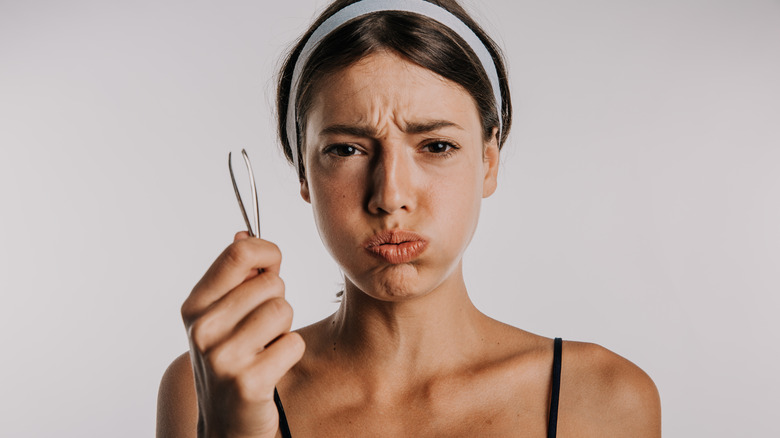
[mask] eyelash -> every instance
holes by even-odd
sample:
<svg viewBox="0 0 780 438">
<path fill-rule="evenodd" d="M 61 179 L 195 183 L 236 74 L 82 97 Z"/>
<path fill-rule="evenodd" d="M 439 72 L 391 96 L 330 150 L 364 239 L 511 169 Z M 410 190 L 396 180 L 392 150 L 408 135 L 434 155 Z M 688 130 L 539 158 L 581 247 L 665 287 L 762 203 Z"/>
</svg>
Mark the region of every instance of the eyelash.
<svg viewBox="0 0 780 438">
<path fill-rule="evenodd" d="M 437 153 L 433 153 L 439 158 L 444 159 L 449 158 L 460 148 L 449 142 L 440 140 L 437 140 L 426 143 L 423 148 L 428 148 L 433 145 L 444 145 L 445 147 L 449 147 L 449 150 Z"/>
<path fill-rule="evenodd" d="M 335 144 L 327 147 L 324 151 L 324 153 L 329 154 L 334 153 L 335 151 L 335 155 L 339 157 L 348 157 L 354 155 L 354 154 L 345 155 L 341 155 L 336 152 L 338 149 L 345 148 L 350 148 L 355 151 L 357 151 L 357 147 L 354 146 L 349 144 Z"/>
<path fill-rule="evenodd" d="M 449 142 L 437 140 L 429 142 L 422 147 L 425 148 L 429 148 L 434 145 L 443 145 L 450 148 L 448 150 L 441 152 L 430 152 L 442 159 L 449 158 L 460 148 Z M 342 155 L 338 153 L 339 149 L 349 148 L 354 151 L 358 151 L 355 146 L 348 144 L 335 144 L 328 147 L 323 151 L 327 154 L 334 153 L 337 157 L 347 157 L 355 155 L 355 154 Z"/>
</svg>

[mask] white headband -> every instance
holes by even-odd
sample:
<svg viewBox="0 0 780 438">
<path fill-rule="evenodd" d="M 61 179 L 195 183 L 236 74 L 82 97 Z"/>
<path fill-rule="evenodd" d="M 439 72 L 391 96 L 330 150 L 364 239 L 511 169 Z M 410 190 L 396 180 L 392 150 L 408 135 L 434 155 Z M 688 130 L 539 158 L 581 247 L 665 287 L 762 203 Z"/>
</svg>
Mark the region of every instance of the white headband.
<svg viewBox="0 0 780 438">
<path fill-rule="evenodd" d="M 456 33 L 468 44 L 478 57 L 490 80 L 494 95 L 499 123 L 499 137 L 502 130 L 502 100 L 497 71 L 492 57 L 483 43 L 471 28 L 450 12 L 441 7 L 423 0 L 362 0 L 347 6 L 326 19 L 311 35 L 306 42 L 299 55 L 293 71 L 286 118 L 286 130 L 296 172 L 298 172 L 299 164 L 297 137 L 297 118 L 295 107 L 301 74 L 312 53 L 323 38 L 348 21 L 370 13 L 384 11 L 400 11 L 416 13 L 431 18 L 448 27 Z"/>
</svg>

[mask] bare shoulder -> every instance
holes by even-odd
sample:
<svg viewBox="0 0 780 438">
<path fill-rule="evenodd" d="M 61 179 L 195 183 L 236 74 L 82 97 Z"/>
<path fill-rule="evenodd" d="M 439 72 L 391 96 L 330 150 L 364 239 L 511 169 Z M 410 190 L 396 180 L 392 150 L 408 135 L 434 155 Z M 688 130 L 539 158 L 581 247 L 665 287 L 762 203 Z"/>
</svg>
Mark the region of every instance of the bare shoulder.
<svg viewBox="0 0 780 438">
<path fill-rule="evenodd" d="M 169 366 L 162 377 L 158 395 L 156 436 L 160 438 L 171 437 L 197 437 L 197 420 L 198 416 L 197 399 L 189 353 L 185 352 L 174 360 Z"/>
<path fill-rule="evenodd" d="M 561 386 L 559 412 L 559 432 L 562 437 L 575 436 L 646 437 L 661 437 L 661 414 L 660 399 L 657 388 L 651 378 L 637 366 L 628 360 L 596 344 L 566 341 L 563 346 Z"/>
</svg>

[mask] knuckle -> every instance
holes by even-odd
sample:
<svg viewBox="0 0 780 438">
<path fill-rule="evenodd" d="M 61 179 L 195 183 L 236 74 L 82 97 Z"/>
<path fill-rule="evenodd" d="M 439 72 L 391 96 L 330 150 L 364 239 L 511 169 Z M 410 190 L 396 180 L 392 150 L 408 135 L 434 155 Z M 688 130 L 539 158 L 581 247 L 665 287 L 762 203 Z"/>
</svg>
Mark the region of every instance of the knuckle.
<svg viewBox="0 0 780 438">
<path fill-rule="evenodd" d="M 197 289 L 194 289 L 188 297 L 182 304 L 180 308 L 180 311 L 182 319 L 187 326 L 194 322 L 203 311 L 202 305 L 198 302 L 199 300 Z"/>
<path fill-rule="evenodd" d="M 236 361 L 232 353 L 231 349 L 224 345 L 222 345 L 210 351 L 206 356 L 208 362 L 210 367 L 217 375 L 224 376 L 234 376 L 233 367 Z"/>
<path fill-rule="evenodd" d="M 200 352 L 204 352 L 207 348 L 208 336 L 208 321 L 203 318 L 201 318 L 191 323 L 189 327 L 188 332 L 189 337 L 193 344 Z"/>
<path fill-rule="evenodd" d="M 241 240 L 236 242 L 235 242 L 227 247 L 224 253 L 225 261 L 230 264 L 238 266 L 246 264 L 251 258 L 251 248 L 247 240 Z"/>
<path fill-rule="evenodd" d="M 293 316 L 293 310 L 291 305 L 287 301 L 282 298 L 275 298 L 268 301 L 267 304 L 269 311 L 272 315 L 273 318 L 286 321 L 289 320 L 291 321 Z"/>
<path fill-rule="evenodd" d="M 234 242 L 225 249 L 224 254 L 224 261 L 235 266 L 256 266 L 260 258 L 264 264 L 272 265 L 281 263 L 282 254 L 279 248 L 275 243 L 258 239 L 245 239 Z"/>
<path fill-rule="evenodd" d="M 277 292 L 279 296 L 284 296 L 285 285 L 283 280 L 278 275 L 269 273 L 266 279 L 267 287 L 273 292 L 276 294 Z"/>
<path fill-rule="evenodd" d="M 284 296 L 284 290 L 285 286 L 283 281 L 275 272 L 264 272 L 257 277 L 251 289 L 251 294 L 253 294 L 259 302 L 263 302 L 275 298 Z"/>
<path fill-rule="evenodd" d="M 281 262 L 282 254 L 280 248 L 275 243 L 268 241 L 264 241 L 267 245 L 268 250 L 270 254 L 276 262 Z"/>
<path fill-rule="evenodd" d="M 290 332 L 287 336 L 289 337 L 289 341 L 291 345 L 290 348 L 294 351 L 296 356 L 299 358 L 302 356 L 305 350 L 306 346 L 305 342 L 303 338 L 299 333 L 295 332 Z"/>
<path fill-rule="evenodd" d="M 186 299 L 182 304 L 180 308 L 180 313 L 183 320 L 187 325 L 190 322 L 194 314 L 193 310 L 193 306 L 191 303 L 190 299 Z"/>
</svg>

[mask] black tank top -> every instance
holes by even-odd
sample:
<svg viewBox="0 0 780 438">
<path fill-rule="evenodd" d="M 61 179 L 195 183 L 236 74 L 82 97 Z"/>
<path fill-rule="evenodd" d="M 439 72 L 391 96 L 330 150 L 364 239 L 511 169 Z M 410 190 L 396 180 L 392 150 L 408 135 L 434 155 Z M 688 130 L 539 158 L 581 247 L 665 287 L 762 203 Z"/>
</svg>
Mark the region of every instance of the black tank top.
<svg viewBox="0 0 780 438">
<path fill-rule="evenodd" d="M 548 417 L 548 421 L 547 438 L 556 438 L 557 430 L 558 404 L 559 400 L 562 356 L 562 338 L 554 338 L 554 353 L 552 370 L 551 395 Z M 279 416 L 279 426 L 281 434 L 283 438 L 292 438 L 283 407 L 278 393 L 275 388 L 274 395 L 274 400 L 278 410 Z"/>
</svg>

